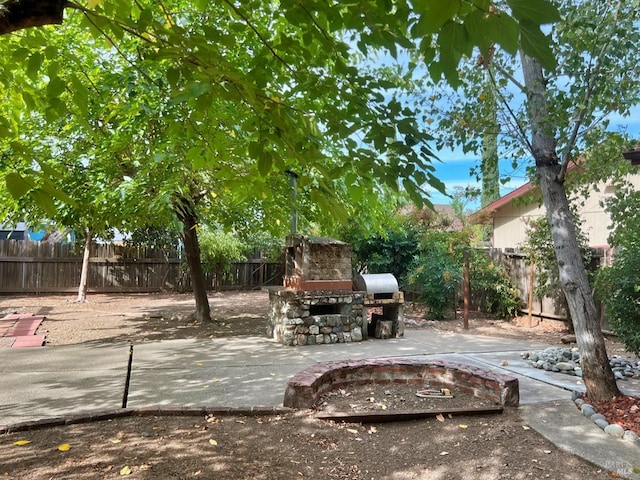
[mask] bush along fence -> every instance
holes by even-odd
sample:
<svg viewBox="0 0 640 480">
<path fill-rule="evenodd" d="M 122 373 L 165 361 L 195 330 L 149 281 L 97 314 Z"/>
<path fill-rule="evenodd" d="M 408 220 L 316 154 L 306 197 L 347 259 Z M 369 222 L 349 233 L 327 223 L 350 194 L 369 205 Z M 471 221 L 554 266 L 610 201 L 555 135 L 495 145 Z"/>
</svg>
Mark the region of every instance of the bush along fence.
<svg viewBox="0 0 640 480">
<path fill-rule="evenodd" d="M 522 302 L 520 313 L 525 316 L 529 315 L 532 321 L 549 320 L 569 321 L 568 308 L 563 294 L 559 289 L 555 295 L 539 298 L 532 295 L 538 277 L 538 273 L 535 265 L 531 265 L 527 257 L 521 253 L 510 249 L 492 249 L 486 251 L 495 262 L 503 264 L 507 269 L 515 287 L 518 291 Z M 607 264 L 610 260 L 608 251 L 604 249 L 592 249 L 592 262 L 588 269 L 593 272 Z M 603 329 L 608 330 L 608 323 L 602 312 L 602 306 L 596 301 L 596 306 L 601 313 L 601 325 Z"/>
<path fill-rule="evenodd" d="M 189 291 L 190 279 L 180 251 L 155 250 L 138 247 L 105 244 L 92 246 L 87 291 L 97 293 L 126 292 Z M 75 249 L 75 245 L 32 241 L 0 240 L 0 294 L 70 293 L 77 291 L 80 280 L 82 252 Z M 278 263 L 268 263 L 261 260 L 253 260 L 242 263 L 234 263 L 222 276 L 220 284 L 222 289 L 250 289 L 282 284 L 283 266 Z M 206 276 L 207 285 L 212 289 L 216 282 L 215 274 L 209 272 Z"/>
</svg>

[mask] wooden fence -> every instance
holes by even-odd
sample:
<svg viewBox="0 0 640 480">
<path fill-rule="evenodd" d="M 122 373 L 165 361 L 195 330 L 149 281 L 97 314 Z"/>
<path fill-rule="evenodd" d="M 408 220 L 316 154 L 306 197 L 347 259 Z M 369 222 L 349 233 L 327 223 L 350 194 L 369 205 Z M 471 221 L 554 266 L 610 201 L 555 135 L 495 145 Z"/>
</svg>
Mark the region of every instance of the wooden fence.
<svg viewBox="0 0 640 480">
<path fill-rule="evenodd" d="M 568 321 L 569 317 L 568 310 L 564 296 L 560 290 L 555 296 L 539 298 L 530 295 L 531 289 L 535 288 L 538 272 L 535 267 L 530 264 L 526 256 L 520 253 L 489 248 L 488 253 L 494 260 L 506 266 L 522 301 L 521 313 L 525 315 L 531 314 L 536 320 L 545 319 Z M 607 261 L 600 251 L 594 250 L 590 268 L 594 271 Z M 601 304 L 595 303 L 601 319 L 601 325 L 603 329 L 608 329 L 608 324 L 603 314 Z"/>
<path fill-rule="evenodd" d="M 190 278 L 181 258 L 181 251 L 171 252 L 106 244 L 92 246 L 88 282 L 88 292 L 123 292 L 190 291 Z M 23 294 L 40 293 L 70 293 L 78 290 L 83 252 L 75 250 L 73 245 L 30 241 L 0 240 L 0 294 L 17 293 Z M 536 282 L 537 272 L 531 270 L 526 257 L 520 254 L 491 248 L 488 253 L 495 261 L 506 265 L 523 301 L 522 312 L 527 315 L 530 310 L 534 317 L 561 320 L 567 320 L 568 316 L 562 295 L 552 298 L 533 298 L 529 305 L 529 294 L 532 281 Z M 267 263 L 261 260 L 254 260 L 243 263 L 235 263 L 221 275 L 221 289 L 255 289 L 265 286 L 282 285 L 283 267 L 282 263 Z M 215 273 L 205 273 L 206 286 L 212 290 L 216 282 Z M 607 327 L 603 318 L 603 328 Z"/>
<path fill-rule="evenodd" d="M 181 251 L 172 252 L 114 245 L 94 245 L 91 254 L 88 281 L 88 292 L 129 292 L 186 291 L 190 289 L 190 279 L 181 259 Z M 0 293 L 65 293 L 77 291 L 80 279 L 82 252 L 75 249 L 73 245 L 26 241 L 0 240 Z M 245 263 L 235 263 L 222 275 L 221 287 L 227 289 L 259 288 L 263 286 L 282 284 L 283 267 L 279 264 L 255 260 Z M 215 274 L 206 274 L 208 288 L 215 286 Z"/>
</svg>

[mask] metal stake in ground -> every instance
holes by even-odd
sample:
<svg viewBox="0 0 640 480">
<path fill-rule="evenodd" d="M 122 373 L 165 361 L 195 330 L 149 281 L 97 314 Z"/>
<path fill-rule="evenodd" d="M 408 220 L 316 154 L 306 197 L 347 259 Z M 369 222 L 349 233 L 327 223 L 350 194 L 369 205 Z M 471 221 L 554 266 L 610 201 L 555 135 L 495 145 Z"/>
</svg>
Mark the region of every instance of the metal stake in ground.
<svg viewBox="0 0 640 480">
<path fill-rule="evenodd" d="M 129 388 L 131 375 L 133 355 L 133 349 L 134 347 L 132 342 L 130 345 L 127 370 L 122 404 L 122 408 L 127 408 L 128 394 Z"/>
</svg>

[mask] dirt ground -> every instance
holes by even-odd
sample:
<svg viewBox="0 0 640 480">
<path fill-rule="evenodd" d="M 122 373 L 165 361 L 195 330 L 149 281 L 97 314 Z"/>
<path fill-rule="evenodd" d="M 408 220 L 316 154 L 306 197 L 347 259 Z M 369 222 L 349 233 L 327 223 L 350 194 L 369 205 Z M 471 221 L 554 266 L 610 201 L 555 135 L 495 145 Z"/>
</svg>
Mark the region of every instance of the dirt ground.
<svg viewBox="0 0 640 480">
<path fill-rule="evenodd" d="M 446 408 L 483 407 L 487 403 L 452 390 L 453 398 L 439 399 L 417 397 L 416 387 L 366 385 L 338 390 L 326 396 L 316 410 L 264 417 L 136 417 L 8 434 L 0 437 L 0 477 L 11 479 L 98 479 L 126 477 L 142 479 L 185 479 L 198 478 L 288 480 L 292 478 L 331 479 L 555 479 L 600 479 L 617 477 L 565 452 L 560 451 L 525 424 L 516 409 L 506 409 L 502 414 L 447 416 Z M 214 322 L 202 325 L 192 320 L 193 300 L 189 295 L 165 294 L 115 295 L 89 295 L 89 303 L 77 304 L 68 296 L 0 297 L 0 315 L 13 312 L 43 314 L 47 317 L 37 332 L 47 334 L 47 348 L 70 344 L 97 344 L 106 342 L 153 341 L 164 339 L 265 335 L 268 295 L 264 292 L 232 292 L 209 295 Z M 565 333 L 559 323 L 547 322 L 529 324 L 527 319 L 506 322 L 472 315 L 468 334 L 537 339 L 557 346 Z M 317 419 L 318 412 L 399 411 L 420 408 L 446 411 L 441 415 L 420 420 L 374 424 L 338 423 Z M 439 322 L 423 321 L 421 308 L 406 305 L 406 327 L 463 332 L 461 319 Z M 624 354 L 621 346 L 608 340 L 609 353 Z"/>
</svg>

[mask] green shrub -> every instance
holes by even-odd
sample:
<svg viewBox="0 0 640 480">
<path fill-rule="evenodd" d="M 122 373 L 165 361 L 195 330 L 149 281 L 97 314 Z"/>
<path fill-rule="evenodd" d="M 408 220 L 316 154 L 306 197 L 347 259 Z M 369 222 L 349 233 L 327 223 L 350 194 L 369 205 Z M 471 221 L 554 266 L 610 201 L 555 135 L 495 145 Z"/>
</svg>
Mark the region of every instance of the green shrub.
<svg viewBox="0 0 640 480">
<path fill-rule="evenodd" d="M 470 262 L 470 281 L 472 298 L 476 300 L 481 311 L 493 314 L 503 319 L 510 319 L 517 316 L 522 303 L 517 289 L 512 283 L 509 273 L 503 265 L 495 264 L 490 257 L 481 251 L 474 250 Z"/>
<path fill-rule="evenodd" d="M 605 313 L 612 331 L 616 334 L 627 350 L 640 356 L 640 240 L 639 236 L 640 228 L 640 192 L 630 191 L 622 191 L 607 203 L 607 209 L 611 215 L 613 226 L 613 230 L 610 236 L 610 243 L 617 248 L 612 265 L 604 268 L 597 272 L 595 285 L 597 294 L 605 306 Z"/>
<path fill-rule="evenodd" d="M 427 318 L 439 320 L 444 319 L 449 312 L 455 308 L 455 297 L 456 289 L 460 286 L 462 278 L 462 265 L 456 258 L 450 245 L 449 236 L 445 234 L 428 234 L 421 244 L 420 254 L 413 265 L 407 278 L 407 284 L 417 295 L 419 300 L 428 307 Z"/>
</svg>

